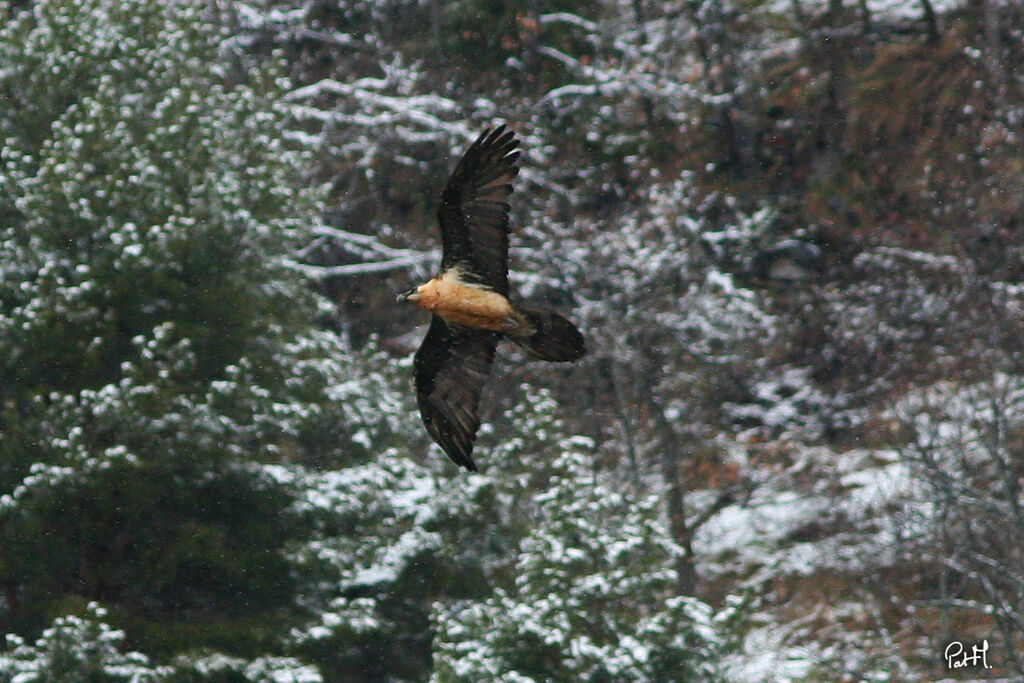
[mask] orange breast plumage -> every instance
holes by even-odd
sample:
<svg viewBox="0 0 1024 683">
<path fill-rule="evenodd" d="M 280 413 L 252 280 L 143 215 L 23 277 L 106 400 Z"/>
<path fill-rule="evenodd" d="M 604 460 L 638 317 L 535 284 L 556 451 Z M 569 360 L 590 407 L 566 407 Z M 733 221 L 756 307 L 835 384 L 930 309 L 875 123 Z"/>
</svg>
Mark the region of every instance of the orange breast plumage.
<svg viewBox="0 0 1024 683">
<path fill-rule="evenodd" d="M 507 298 L 489 288 L 462 281 L 456 268 L 452 268 L 423 285 L 418 290 L 419 297 L 417 303 L 423 308 L 439 316 L 448 322 L 474 328 L 505 332 L 516 330 L 524 321 L 516 313 Z"/>
</svg>

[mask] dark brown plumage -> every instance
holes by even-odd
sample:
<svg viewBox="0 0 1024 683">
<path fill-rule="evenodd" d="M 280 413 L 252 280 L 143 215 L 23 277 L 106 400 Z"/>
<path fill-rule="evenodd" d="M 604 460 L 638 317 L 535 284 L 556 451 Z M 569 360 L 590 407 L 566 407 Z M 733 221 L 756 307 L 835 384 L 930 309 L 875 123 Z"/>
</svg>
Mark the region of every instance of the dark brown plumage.
<svg viewBox="0 0 1024 683">
<path fill-rule="evenodd" d="M 518 174 L 519 151 L 514 151 L 519 144 L 513 133 L 503 125 L 492 131 L 485 131 L 466 152 L 454 169 L 442 194 L 437 214 L 442 236 L 442 271 L 458 266 L 464 270 L 463 280 L 480 283 L 503 296 L 508 296 L 507 264 L 509 219 L 510 207 L 506 200 L 512 193 L 512 181 Z"/>
<path fill-rule="evenodd" d="M 433 314 L 429 330 L 413 360 L 417 400 L 426 430 L 454 462 L 470 470 L 477 470 L 471 455 L 479 421 L 477 409 L 498 341 L 504 336 L 517 343 L 536 358 L 552 361 L 573 361 L 585 354 L 584 338 L 572 323 L 554 311 L 534 306 L 514 306 L 508 299 L 508 267 L 509 198 L 518 169 L 518 139 L 503 125 L 480 135 L 457 164 L 443 191 L 438 213 L 443 249 L 441 274 L 398 298 L 412 301 Z"/>
</svg>

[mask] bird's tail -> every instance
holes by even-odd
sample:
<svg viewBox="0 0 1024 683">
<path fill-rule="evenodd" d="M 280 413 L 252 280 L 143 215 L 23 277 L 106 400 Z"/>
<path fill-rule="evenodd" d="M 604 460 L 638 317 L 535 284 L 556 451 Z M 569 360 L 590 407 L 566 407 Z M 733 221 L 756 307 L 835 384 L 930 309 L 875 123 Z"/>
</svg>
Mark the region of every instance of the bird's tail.
<svg viewBox="0 0 1024 683">
<path fill-rule="evenodd" d="M 530 306 L 517 306 L 517 311 L 528 323 L 533 332 L 528 335 L 509 334 L 509 338 L 538 359 L 549 361 L 575 361 L 585 354 L 585 341 L 578 329 L 567 319 L 552 310 Z"/>
</svg>

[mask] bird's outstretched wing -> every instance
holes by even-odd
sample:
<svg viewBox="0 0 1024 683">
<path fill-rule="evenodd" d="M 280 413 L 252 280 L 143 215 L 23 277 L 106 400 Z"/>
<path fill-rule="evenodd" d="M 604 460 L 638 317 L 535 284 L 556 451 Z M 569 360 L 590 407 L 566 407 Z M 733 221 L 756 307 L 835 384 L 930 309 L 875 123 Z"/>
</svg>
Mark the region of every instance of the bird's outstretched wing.
<svg viewBox="0 0 1024 683">
<path fill-rule="evenodd" d="M 465 281 L 482 284 L 505 296 L 508 292 L 507 270 L 508 250 L 509 206 L 506 200 L 512 191 L 512 181 L 518 173 L 519 151 L 514 151 L 518 144 L 514 132 L 502 125 L 495 129 L 484 131 L 468 149 L 453 171 L 442 194 L 438 214 L 443 246 L 442 270 L 459 266 L 461 278 Z"/>
<path fill-rule="evenodd" d="M 499 335 L 492 332 L 448 324 L 437 316 L 433 316 L 428 332 L 414 357 L 414 373 L 417 399 L 422 419 L 430 435 L 453 461 L 471 471 L 477 468 L 471 457 L 475 435 L 480 424 L 477 412 L 482 388 L 494 357 Z"/>
</svg>

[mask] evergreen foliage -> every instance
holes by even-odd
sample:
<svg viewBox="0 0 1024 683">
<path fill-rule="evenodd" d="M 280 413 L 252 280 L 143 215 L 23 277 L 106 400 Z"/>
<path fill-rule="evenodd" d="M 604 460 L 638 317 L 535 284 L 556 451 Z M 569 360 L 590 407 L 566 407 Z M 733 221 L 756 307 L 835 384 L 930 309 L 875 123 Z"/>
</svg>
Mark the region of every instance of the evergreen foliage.
<svg viewBox="0 0 1024 683">
<path fill-rule="evenodd" d="M 713 680 L 730 635 L 719 626 L 726 619 L 695 598 L 676 595 L 675 557 L 683 552 L 672 540 L 660 515 L 657 497 L 634 500 L 616 490 L 589 465 L 593 445 L 587 439 L 567 436 L 555 414 L 558 406 L 549 395 L 527 395 L 516 421 L 532 438 L 517 440 L 501 449 L 502 463 L 527 463 L 527 468 L 509 467 L 496 475 L 496 485 L 510 492 L 501 519 L 519 516 L 529 520 L 516 548 L 504 558 L 504 571 L 494 571 L 486 597 L 436 605 L 431 619 L 436 632 L 433 675 L 435 680 L 660 680 L 664 679 Z M 533 495 L 523 484 L 526 476 L 539 480 L 541 493 Z"/>
<path fill-rule="evenodd" d="M 11 16 L 0 33 L 0 88 L 7 103 L 0 118 L 3 159 L 0 194 L 5 222 L 0 228 L 0 332 L 2 427 L 0 442 L 0 586 L 0 624 L 27 633 L 87 601 L 99 600 L 132 629 L 132 640 L 161 655 L 206 644 L 245 654 L 280 615 L 293 612 L 294 576 L 284 556 L 284 544 L 302 533 L 287 512 L 293 494 L 258 465 L 279 458 L 285 438 L 299 431 L 308 407 L 297 403 L 312 378 L 299 374 L 303 355 L 285 347 L 315 314 L 314 301 L 287 260 L 315 215 L 316 196 L 300 189 L 303 156 L 286 148 L 280 137 L 284 111 L 276 106 L 272 73 L 251 73 L 240 83 L 219 60 L 220 33 L 207 20 L 205 3 L 41 2 Z"/>
<path fill-rule="evenodd" d="M 34 644 L 30 645 L 18 636 L 8 635 L 8 652 L 0 657 L 0 678 L 6 681 L 73 683 L 84 681 L 135 681 L 156 680 L 156 672 L 145 655 L 137 652 L 122 653 L 120 649 L 124 640 L 124 633 L 113 629 L 101 620 L 108 615 L 105 610 L 95 603 L 89 603 L 85 617 L 69 616 L 59 617 L 45 630 Z"/>
</svg>

